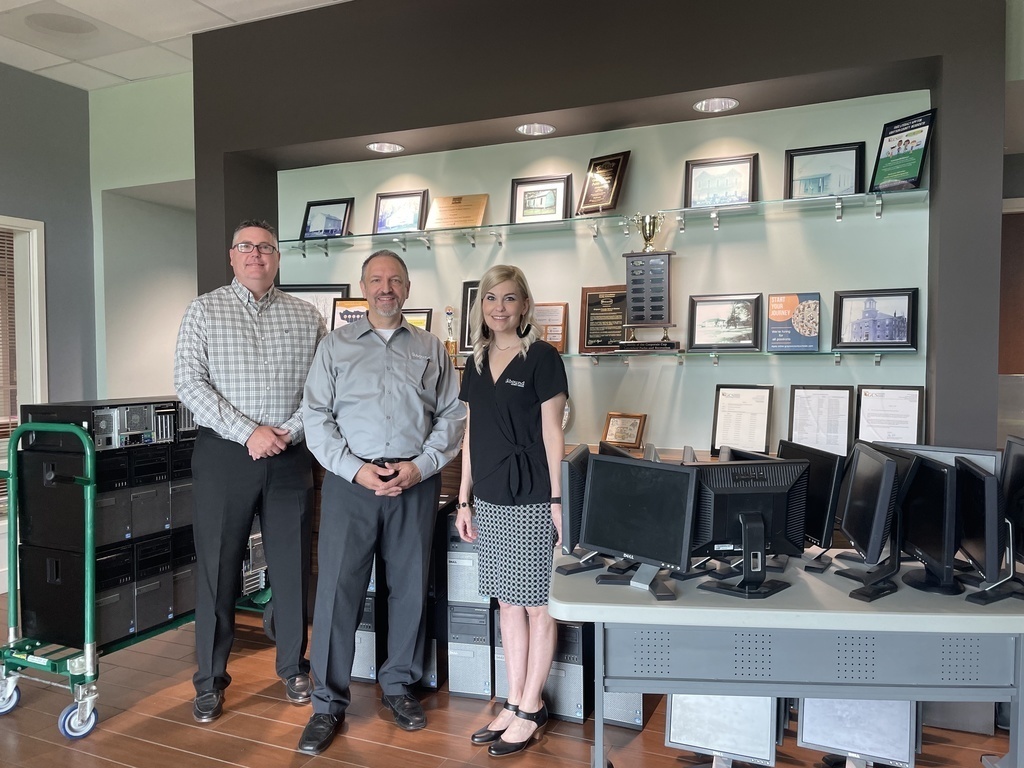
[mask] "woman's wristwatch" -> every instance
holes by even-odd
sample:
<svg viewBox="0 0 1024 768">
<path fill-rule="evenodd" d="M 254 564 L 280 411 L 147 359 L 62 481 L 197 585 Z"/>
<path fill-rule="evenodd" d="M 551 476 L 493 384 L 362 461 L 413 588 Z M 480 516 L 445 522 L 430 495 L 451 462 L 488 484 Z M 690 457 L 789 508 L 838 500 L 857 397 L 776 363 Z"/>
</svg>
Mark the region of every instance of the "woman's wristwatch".
<svg viewBox="0 0 1024 768">
<path fill-rule="evenodd" d="M 552 496 L 550 499 L 550 504 L 562 504 L 562 497 L 560 496 Z"/>
<path fill-rule="evenodd" d="M 459 502 L 457 506 L 457 509 L 467 508 L 471 508 L 473 503 L 469 502 Z"/>
</svg>

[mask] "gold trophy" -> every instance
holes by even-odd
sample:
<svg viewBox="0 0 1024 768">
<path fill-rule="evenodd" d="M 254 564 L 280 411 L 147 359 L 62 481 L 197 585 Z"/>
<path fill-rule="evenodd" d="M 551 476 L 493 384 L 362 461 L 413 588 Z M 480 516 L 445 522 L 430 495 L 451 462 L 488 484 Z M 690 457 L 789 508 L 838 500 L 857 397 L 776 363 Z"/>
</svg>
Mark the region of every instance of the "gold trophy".
<svg viewBox="0 0 1024 768">
<path fill-rule="evenodd" d="M 628 220 L 637 227 L 644 241 L 642 251 L 622 254 L 627 261 L 626 277 L 627 295 L 626 322 L 623 327 L 627 330 L 625 341 L 619 342 L 619 349 L 630 351 L 652 351 L 678 350 L 680 343 L 669 338 L 668 329 L 672 327 L 669 288 L 669 273 L 670 259 L 676 252 L 656 250 L 652 242 L 660 230 L 664 219 L 664 214 L 643 214 L 639 212 Z M 637 340 L 635 328 L 662 327 L 662 337 L 658 340 Z"/>
<path fill-rule="evenodd" d="M 648 253 L 655 251 L 652 241 L 657 234 L 659 233 L 664 220 L 664 214 L 660 213 L 656 214 L 642 214 L 638 212 L 635 216 L 631 217 L 630 221 L 637 227 L 644 241 L 644 246 L 641 252 Z"/>
<path fill-rule="evenodd" d="M 447 338 L 444 342 L 445 349 L 453 365 L 455 365 L 458 348 L 457 340 L 454 335 L 454 308 L 449 304 L 445 309 Z"/>
</svg>

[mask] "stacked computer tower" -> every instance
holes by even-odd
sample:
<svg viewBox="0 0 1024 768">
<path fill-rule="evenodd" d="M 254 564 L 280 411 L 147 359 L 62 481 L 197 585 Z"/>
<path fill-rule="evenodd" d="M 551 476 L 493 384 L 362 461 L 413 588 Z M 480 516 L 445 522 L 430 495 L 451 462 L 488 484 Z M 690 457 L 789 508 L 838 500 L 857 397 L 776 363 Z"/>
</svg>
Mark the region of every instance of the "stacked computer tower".
<svg viewBox="0 0 1024 768">
<path fill-rule="evenodd" d="M 448 514 L 447 519 L 447 576 L 448 588 L 447 623 L 448 688 L 451 695 L 485 699 L 491 699 L 494 693 L 493 638 L 490 598 L 480 596 L 478 589 L 478 555 L 473 544 L 462 541 L 455 526 L 456 514 Z"/>
</svg>

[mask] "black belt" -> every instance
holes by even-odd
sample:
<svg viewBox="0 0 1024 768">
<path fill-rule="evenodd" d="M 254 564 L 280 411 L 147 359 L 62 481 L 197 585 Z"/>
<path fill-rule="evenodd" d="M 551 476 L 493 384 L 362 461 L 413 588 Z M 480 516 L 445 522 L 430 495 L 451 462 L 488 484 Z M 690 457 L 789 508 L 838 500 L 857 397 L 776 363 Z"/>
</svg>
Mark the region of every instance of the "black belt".
<svg viewBox="0 0 1024 768">
<path fill-rule="evenodd" d="M 356 457 L 365 463 L 373 464 L 379 467 L 384 467 L 389 463 L 408 462 L 413 461 L 415 457 L 403 458 L 381 457 L 370 459 L 360 457 Z"/>
</svg>

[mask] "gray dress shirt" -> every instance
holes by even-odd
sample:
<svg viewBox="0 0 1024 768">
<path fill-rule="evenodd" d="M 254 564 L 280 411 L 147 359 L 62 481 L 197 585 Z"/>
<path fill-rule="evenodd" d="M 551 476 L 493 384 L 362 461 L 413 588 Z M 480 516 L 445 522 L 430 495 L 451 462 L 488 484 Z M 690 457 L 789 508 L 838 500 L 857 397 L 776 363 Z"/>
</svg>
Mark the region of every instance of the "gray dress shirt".
<svg viewBox="0 0 1024 768">
<path fill-rule="evenodd" d="M 299 410 L 304 382 L 318 343 L 327 333 L 323 317 L 311 304 L 272 288 L 259 301 L 234 278 L 231 283 L 194 299 L 186 310 L 179 330 L 175 355 L 174 384 L 180 401 L 192 411 L 198 424 L 213 429 L 222 437 L 244 445 L 258 426 L 272 426 L 288 429 L 293 445 L 303 440 L 303 427 Z"/>
<path fill-rule="evenodd" d="M 327 470 L 351 482 L 364 462 L 380 457 L 413 459 L 424 480 L 436 473 L 459 452 L 467 411 L 458 398 L 458 379 L 441 341 L 434 334 L 415 328 L 405 320 L 386 343 L 365 317 L 332 331 L 319 346 L 306 382 L 302 413 L 308 448 Z"/>
</svg>

